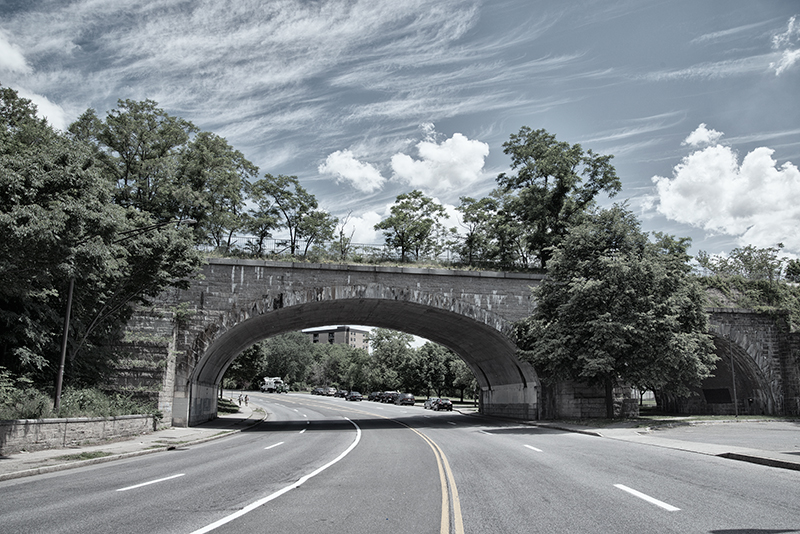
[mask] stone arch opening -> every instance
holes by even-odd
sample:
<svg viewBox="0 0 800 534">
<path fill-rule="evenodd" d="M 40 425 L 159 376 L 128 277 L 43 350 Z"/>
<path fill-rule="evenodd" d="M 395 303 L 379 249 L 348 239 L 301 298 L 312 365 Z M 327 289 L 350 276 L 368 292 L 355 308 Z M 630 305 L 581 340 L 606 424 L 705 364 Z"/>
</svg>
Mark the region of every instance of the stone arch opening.
<svg viewBox="0 0 800 534">
<path fill-rule="evenodd" d="M 754 415 L 775 413 L 775 399 L 769 382 L 750 354 L 740 344 L 741 340 L 732 340 L 726 336 L 712 334 L 718 360 L 712 376 L 704 380 L 700 387 L 694 389 L 694 395 L 688 398 L 670 399 L 667 408 L 680 413 L 719 415 L 750 414 Z"/>
<path fill-rule="evenodd" d="M 416 335 L 445 346 L 462 358 L 474 373 L 481 389 L 481 402 L 487 413 L 537 418 L 538 377 L 532 367 L 516 358 L 516 347 L 509 337 L 511 326 L 506 320 L 489 311 L 459 300 L 401 288 L 330 287 L 265 295 L 258 301 L 231 311 L 206 327 L 194 342 L 192 353 L 183 364 L 186 389 L 184 393 L 186 412 L 181 413 L 179 393 L 177 386 L 173 414 L 173 425 L 196 424 L 216 417 L 216 394 L 218 386 L 227 368 L 242 351 L 255 343 L 281 333 L 334 324 L 353 324 L 394 329 Z"/>
</svg>

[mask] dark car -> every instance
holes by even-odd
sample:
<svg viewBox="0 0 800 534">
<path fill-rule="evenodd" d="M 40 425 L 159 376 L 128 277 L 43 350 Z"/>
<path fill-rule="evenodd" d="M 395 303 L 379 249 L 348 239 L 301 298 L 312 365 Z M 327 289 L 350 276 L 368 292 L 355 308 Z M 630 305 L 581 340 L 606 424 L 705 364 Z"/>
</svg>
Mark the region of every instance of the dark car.
<svg viewBox="0 0 800 534">
<path fill-rule="evenodd" d="M 345 398 L 347 396 L 348 392 L 347 390 L 339 389 L 341 390 L 337 390 L 334 394 L 334 398 L 335 397 Z"/>
<path fill-rule="evenodd" d="M 380 402 L 385 403 L 394 403 L 394 402 L 396 398 L 400 393 L 395 391 L 384 391 L 380 398 Z"/>
<path fill-rule="evenodd" d="M 432 408 L 435 411 L 452 411 L 453 407 L 452 403 L 449 399 L 445 398 L 439 398 L 434 404 Z"/>
<path fill-rule="evenodd" d="M 377 391 L 369 393 L 367 400 L 372 401 L 378 401 L 380 400 L 381 392 Z"/>
<path fill-rule="evenodd" d="M 345 400 L 350 401 L 361 401 L 363 398 L 360 392 L 355 391 L 351 391 L 345 396 Z"/>
<path fill-rule="evenodd" d="M 432 405 L 439 399 L 436 397 L 429 397 L 425 402 L 423 406 L 424 409 L 430 409 L 434 406 Z"/>
<path fill-rule="evenodd" d="M 407 393 L 399 393 L 395 398 L 394 403 L 397 405 L 415 405 L 415 398 L 413 394 Z"/>
<path fill-rule="evenodd" d="M 316 387 L 318 388 L 314 388 L 311 392 L 311 395 L 325 395 L 326 393 L 326 388 L 320 387 Z"/>
</svg>

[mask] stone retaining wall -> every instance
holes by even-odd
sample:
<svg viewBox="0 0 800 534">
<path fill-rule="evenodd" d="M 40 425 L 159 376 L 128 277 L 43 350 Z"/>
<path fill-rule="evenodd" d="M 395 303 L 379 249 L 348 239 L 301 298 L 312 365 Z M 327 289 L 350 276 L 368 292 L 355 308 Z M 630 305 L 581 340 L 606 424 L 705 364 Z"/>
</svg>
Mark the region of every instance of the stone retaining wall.
<svg viewBox="0 0 800 534">
<path fill-rule="evenodd" d="M 97 444 L 107 441 L 149 433 L 154 430 L 155 421 L 152 415 L 129 415 L 106 418 L 77 418 L 0 421 L 0 454 L 6 455 L 22 451 L 31 451 L 64 448 L 81 445 Z"/>
</svg>

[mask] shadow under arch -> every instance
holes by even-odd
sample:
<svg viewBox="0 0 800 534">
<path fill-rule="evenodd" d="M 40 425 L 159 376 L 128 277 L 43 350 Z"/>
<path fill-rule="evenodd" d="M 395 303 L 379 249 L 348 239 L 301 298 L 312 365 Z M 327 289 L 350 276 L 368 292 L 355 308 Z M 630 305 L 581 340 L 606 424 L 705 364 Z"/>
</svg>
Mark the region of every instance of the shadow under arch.
<svg viewBox="0 0 800 534">
<path fill-rule="evenodd" d="M 689 397 L 681 397 L 665 396 L 665 408 L 669 411 L 688 414 L 726 415 L 745 414 L 759 415 L 775 413 L 776 400 L 769 381 L 752 356 L 742 345 L 743 339 L 731 338 L 726 335 L 711 331 L 718 361 L 711 377 L 705 379 L 698 388 L 692 388 L 695 394 Z"/>
<path fill-rule="evenodd" d="M 732 398 L 730 406 L 730 414 L 736 413 L 745 414 L 770 414 L 775 413 L 776 401 L 768 379 L 763 372 L 757 365 L 752 355 L 742 346 L 744 339 L 732 339 L 718 334 L 714 336 L 715 352 L 719 359 L 713 378 L 707 379 L 702 386 L 704 390 L 717 387 L 730 389 Z M 733 401 L 737 403 L 737 409 L 733 405 Z"/>
<path fill-rule="evenodd" d="M 464 360 L 474 373 L 481 388 L 482 405 L 495 403 L 503 409 L 510 405 L 523 404 L 525 415 L 537 406 L 538 377 L 531 366 L 517 358 L 515 345 L 510 337 L 511 324 L 497 314 L 456 299 L 396 288 L 339 288 L 310 289 L 293 294 L 268 295 L 247 307 L 234 310 L 206 327 L 194 343 L 192 360 L 196 362 L 187 374 L 188 411 L 186 424 L 196 424 L 212 419 L 216 414 L 214 399 L 221 379 L 228 367 L 241 352 L 253 344 L 278 334 L 331 324 L 353 324 L 394 329 L 422 337 L 451 349 Z"/>
</svg>

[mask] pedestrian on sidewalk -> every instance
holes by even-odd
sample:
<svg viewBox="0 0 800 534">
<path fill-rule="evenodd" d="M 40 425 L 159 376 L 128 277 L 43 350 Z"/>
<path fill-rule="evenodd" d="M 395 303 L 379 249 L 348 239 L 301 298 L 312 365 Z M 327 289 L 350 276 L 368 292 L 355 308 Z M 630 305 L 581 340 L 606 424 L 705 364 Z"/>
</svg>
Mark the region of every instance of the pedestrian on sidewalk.
<svg viewBox="0 0 800 534">
<path fill-rule="evenodd" d="M 249 399 L 248 395 L 245 395 L 244 400 L 246 406 L 248 405 Z"/>
</svg>

